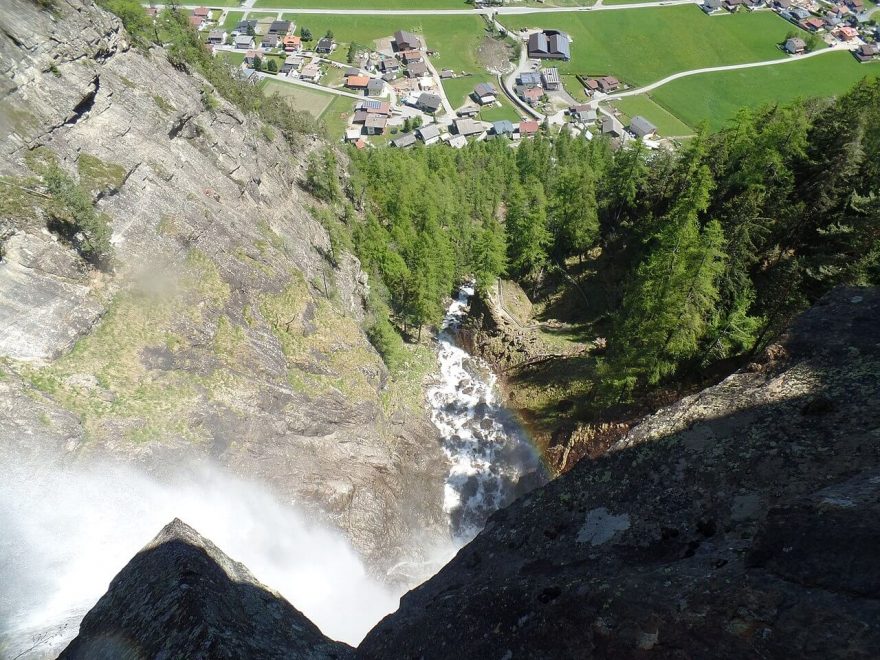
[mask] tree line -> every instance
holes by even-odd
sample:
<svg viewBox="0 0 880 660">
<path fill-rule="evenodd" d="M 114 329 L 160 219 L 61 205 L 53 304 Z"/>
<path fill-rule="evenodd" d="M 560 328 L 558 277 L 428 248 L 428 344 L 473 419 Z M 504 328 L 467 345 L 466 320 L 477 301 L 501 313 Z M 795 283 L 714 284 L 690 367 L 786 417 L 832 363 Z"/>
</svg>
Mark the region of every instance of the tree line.
<svg viewBox="0 0 880 660">
<path fill-rule="evenodd" d="M 880 282 L 880 82 L 867 79 L 839 99 L 742 110 L 726 129 L 711 135 L 703 129 L 677 152 L 649 152 L 637 141 L 615 151 L 607 140 L 574 138 L 566 132 L 525 141 L 513 150 L 505 139 L 474 143 L 461 150 L 440 147 L 353 151 L 347 203 L 362 207 L 363 219 L 350 212 L 352 243 L 365 269 L 379 280 L 391 319 L 405 332 L 440 321 L 446 300 L 460 280 L 473 277 L 482 288 L 501 276 L 510 276 L 538 297 L 554 286 L 582 285 L 612 310 L 607 327 L 607 350 L 598 362 L 598 396 L 606 403 L 622 400 L 683 372 L 759 351 L 777 336 L 792 317 L 838 283 L 866 284 Z M 573 279 L 578 263 L 599 254 L 602 272 Z"/>
</svg>

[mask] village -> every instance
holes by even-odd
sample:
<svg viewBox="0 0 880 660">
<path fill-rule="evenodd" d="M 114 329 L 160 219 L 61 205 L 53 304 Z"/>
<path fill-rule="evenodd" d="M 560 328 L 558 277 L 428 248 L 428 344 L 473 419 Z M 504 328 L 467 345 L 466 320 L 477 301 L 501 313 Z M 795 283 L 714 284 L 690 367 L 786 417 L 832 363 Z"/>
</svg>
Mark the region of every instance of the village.
<svg viewBox="0 0 880 660">
<path fill-rule="evenodd" d="M 243 19 L 228 30 L 219 25 L 217 8 L 200 7 L 192 10 L 190 21 L 216 56 L 225 56 L 238 65 L 236 75 L 256 85 L 268 80 L 298 88 L 318 90 L 350 99 L 340 138 L 358 149 L 384 145 L 400 148 L 441 143 L 460 149 L 470 141 L 502 138 L 513 144 L 555 126 L 588 140 L 605 135 L 618 144 L 641 139 L 648 148 L 673 147 L 653 122 L 640 114 L 622 115 L 611 102 L 639 91 L 609 72 L 604 75 L 562 75 L 557 64 L 571 61 L 573 49 L 591 46 L 574 42 L 567 32 L 552 28 L 522 28 L 509 30 L 500 23 L 497 12 L 484 14 L 488 29 L 519 44 L 519 57 L 511 56 L 505 70 L 492 70 L 489 77 L 437 66 L 433 61 L 440 54 L 423 35 L 401 28 L 368 44 L 338 43 L 331 29 L 320 35 L 281 16 Z M 880 59 L 880 28 L 864 18 L 864 1 L 764 0 L 703 0 L 700 8 L 707 14 L 772 11 L 792 23 L 793 30 L 777 46 L 784 56 L 798 58 L 822 48 L 848 49 L 860 63 Z M 465 103 L 448 96 L 444 86 L 453 81 L 467 85 L 469 77 L 474 79 Z M 486 120 L 487 109 L 511 108 L 517 116 Z"/>
</svg>

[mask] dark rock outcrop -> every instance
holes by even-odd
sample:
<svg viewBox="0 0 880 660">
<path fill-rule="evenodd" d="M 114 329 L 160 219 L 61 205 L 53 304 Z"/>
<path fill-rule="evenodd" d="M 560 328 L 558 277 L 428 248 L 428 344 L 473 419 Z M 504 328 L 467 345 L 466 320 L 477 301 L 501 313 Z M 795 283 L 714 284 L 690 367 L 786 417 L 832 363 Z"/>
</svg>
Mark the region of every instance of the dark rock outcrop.
<svg viewBox="0 0 880 660">
<path fill-rule="evenodd" d="M 877 561 L 880 542 L 880 291 L 841 287 L 797 320 L 786 340 L 771 352 L 776 356 L 649 417 L 597 461 L 582 460 L 569 473 L 493 515 L 484 531 L 435 577 L 402 598 L 400 609 L 373 629 L 357 650 L 364 658 L 560 658 L 564 657 L 665 658 L 870 658 L 880 649 L 880 576 Z"/>
<path fill-rule="evenodd" d="M 180 520 L 175 519 L 135 556 L 113 580 L 107 593 L 83 619 L 79 634 L 60 656 L 60 660 L 143 660 L 151 658 L 229 658 L 342 659 L 353 657 L 350 646 L 327 639 L 319 629 L 282 597 L 257 581 L 243 565 L 233 561 L 214 545 Z"/>
</svg>

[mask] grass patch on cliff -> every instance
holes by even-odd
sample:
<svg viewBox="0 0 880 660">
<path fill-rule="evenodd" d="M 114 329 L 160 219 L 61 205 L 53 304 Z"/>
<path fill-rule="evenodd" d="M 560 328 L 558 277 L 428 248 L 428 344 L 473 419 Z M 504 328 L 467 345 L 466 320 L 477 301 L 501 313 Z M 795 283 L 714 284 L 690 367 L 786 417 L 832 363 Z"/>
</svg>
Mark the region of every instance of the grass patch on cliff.
<svg viewBox="0 0 880 660">
<path fill-rule="evenodd" d="M 81 185 L 91 191 L 118 190 L 124 182 L 127 172 L 126 168 L 118 164 L 105 162 L 89 153 L 81 152 L 78 159 L 78 171 Z"/>
</svg>

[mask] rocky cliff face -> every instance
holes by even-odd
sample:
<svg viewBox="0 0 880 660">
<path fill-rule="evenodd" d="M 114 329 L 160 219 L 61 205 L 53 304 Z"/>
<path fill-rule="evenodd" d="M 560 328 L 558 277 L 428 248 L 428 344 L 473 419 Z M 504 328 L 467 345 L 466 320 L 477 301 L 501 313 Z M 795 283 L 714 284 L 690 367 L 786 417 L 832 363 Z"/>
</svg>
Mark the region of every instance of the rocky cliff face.
<svg viewBox="0 0 880 660">
<path fill-rule="evenodd" d="M 345 531 L 357 548 L 381 570 L 398 561 L 415 529 L 430 539 L 447 534 L 440 500 L 446 463 L 424 409 L 418 382 L 395 386 L 361 330 L 366 279 L 354 258 L 345 257 L 336 268 L 327 261 L 328 236 L 309 210 L 319 203 L 299 188 L 310 139 L 296 152 L 274 133 L 222 100 L 206 104 L 206 82 L 171 67 L 160 48 L 144 52 L 130 47 L 117 19 L 84 0 L 58 0 L 50 11 L 25 0 L 9 0 L 0 9 L 0 347 L 0 459 L 23 460 L 35 453 L 74 463 L 98 457 L 137 463 L 157 475 L 187 460 L 216 462 L 240 475 L 268 483 L 284 502 L 296 503 Z M 112 227 L 113 271 L 99 273 L 47 227 L 47 197 L 38 175 L 52 161 L 89 191 Z"/>
<path fill-rule="evenodd" d="M 352 648 L 323 636 L 317 627 L 279 595 L 257 581 L 244 566 L 232 560 L 210 542 L 179 520 L 173 520 L 115 578 L 108 592 L 82 621 L 78 638 L 59 656 L 60 660 L 135 660 L 166 657 L 207 658 L 291 658 L 315 660 L 343 659 L 353 657 Z"/>
<path fill-rule="evenodd" d="M 571 471 L 492 516 L 485 530 L 436 576 L 404 597 L 398 611 L 375 626 L 355 652 L 361 658 L 563 658 L 586 657 L 643 658 L 871 658 L 880 644 L 880 577 L 876 557 L 880 541 L 880 320 L 880 290 L 845 288 L 834 291 L 797 321 L 786 339 L 757 364 L 644 420 L 600 460 L 582 460 Z M 147 613 L 165 593 L 161 588 L 144 601 L 139 578 L 116 579 L 80 634 L 85 641 L 117 629 L 120 617 L 106 603 L 116 603 L 128 613 L 134 598 Z M 236 625 L 247 640 L 261 623 L 244 616 Z M 169 633 L 177 636 L 182 623 L 169 621 Z"/>
</svg>

